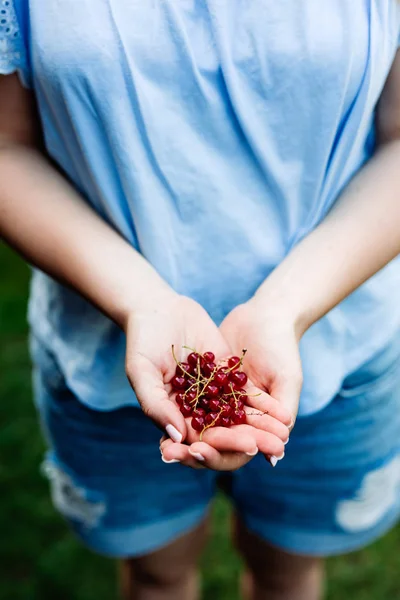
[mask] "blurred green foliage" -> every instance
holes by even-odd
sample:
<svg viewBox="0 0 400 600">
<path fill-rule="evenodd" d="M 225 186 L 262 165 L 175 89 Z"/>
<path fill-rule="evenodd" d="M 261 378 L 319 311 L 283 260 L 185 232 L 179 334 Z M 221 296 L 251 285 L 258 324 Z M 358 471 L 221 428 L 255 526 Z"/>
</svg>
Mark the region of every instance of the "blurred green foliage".
<svg viewBox="0 0 400 600">
<path fill-rule="evenodd" d="M 27 329 L 25 316 L 29 277 L 29 268 L 12 252 L 0 243 L 0 600 L 110 600 L 116 597 L 115 567 L 112 561 L 96 556 L 81 547 L 52 508 L 47 493 L 47 485 L 39 471 L 44 446 L 39 431 L 31 396 L 29 360 L 26 341 Z M 365 550 L 346 557 L 331 559 L 328 563 L 328 600 L 400 600 L 400 526 L 383 539 Z M 214 530 L 212 538 L 202 560 L 204 600 L 238 600 L 238 574 L 241 564 L 229 541 L 229 521 L 230 509 L 225 499 L 218 497 L 214 512 Z"/>
</svg>

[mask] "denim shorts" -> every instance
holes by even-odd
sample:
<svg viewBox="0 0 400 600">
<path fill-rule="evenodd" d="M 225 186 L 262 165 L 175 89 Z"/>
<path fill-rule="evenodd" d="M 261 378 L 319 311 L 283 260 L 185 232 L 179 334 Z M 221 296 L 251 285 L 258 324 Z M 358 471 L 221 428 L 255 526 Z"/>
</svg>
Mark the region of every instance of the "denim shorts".
<svg viewBox="0 0 400 600">
<path fill-rule="evenodd" d="M 225 487 L 239 516 L 248 528 L 267 541 L 287 551 L 306 555 L 325 556 L 354 550 L 374 540 L 394 525 L 400 515 L 400 342 L 396 341 L 358 371 L 346 379 L 340 392 L 326 408 L 313 415 L 299 418 L 286 449 L 286 456 L 274 470 L 261 455 L 257 455 L 246 467 L 226 476 Z M 143 555 L 166 545 L 198 525 L 207 513 L 218 484 L 218 474 L 207 470 L 193 470 L 179 464 L 166 464 L 161 461 L 159 449 L 160 431 L 134 406 L 106 412 L 95 411 L 87 407 L 71 393 L 53 355 L 33 339 L 34 379 L 36 401 L 49 449 L 43 468 L 49 479 L 54 504 L 84 543 L 99 553 L 116 557 Z"/>
</svg>

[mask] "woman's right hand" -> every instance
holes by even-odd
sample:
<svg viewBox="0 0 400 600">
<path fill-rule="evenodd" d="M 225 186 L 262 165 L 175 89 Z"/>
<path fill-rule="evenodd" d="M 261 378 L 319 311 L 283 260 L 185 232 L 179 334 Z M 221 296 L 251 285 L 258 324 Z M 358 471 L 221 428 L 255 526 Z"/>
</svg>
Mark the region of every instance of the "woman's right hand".
<svg viewBox="0 0 400 600">
<path fill-rule="evenodd" d="M 152 300 L 148 299 L 141 308 L 136 308 L 126 319 L 124 328 L 127 336 L 126 373 L 144 412 L 151 419 L 164 431 L 175 444 L 167 444 L 168 450 L 167 454 L 177 455 L 182 463 L 192 467 L 207 466 L 214 469 L 232 470 L 241 467 L 255 455 L 258 449 L 264 453 L 267 448 L 271 454 L 281 453 L 288 434 L 287 427 L 278 420 L 281 416 L 278 405 L 273 425 L 266 432 L 265 421 L 260 418 L 260 429 L 246 424 L 228 429 L 218 427 L 206 432 L 203 444 L 210 447 L 206 455 L 212 457 L 208 464 L 199 462 L 190 452 L 190 445 L 199 441 L 199 434 L 192 429 L 189 418 L 185 420 L 173 398 L 173 393 L 170 382 L 175 373 L 176 365 L 170 348 L 173 344 L 178 361 L 184 360 L 188 352 L 184 347 L 192 348 L 201 353 L 211 349 L 219 360 L 230 355 L 231 351 L 218 328 L 203 308 L 193 300 L 165 289 Z M 274 414 L 275 407 L 267 407 L 270 413 Z"/>
</svg>

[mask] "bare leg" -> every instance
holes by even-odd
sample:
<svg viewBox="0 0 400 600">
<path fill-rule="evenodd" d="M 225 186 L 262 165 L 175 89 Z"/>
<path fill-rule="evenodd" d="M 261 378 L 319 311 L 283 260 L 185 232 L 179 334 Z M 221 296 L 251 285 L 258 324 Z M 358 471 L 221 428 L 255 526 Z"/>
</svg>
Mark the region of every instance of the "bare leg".
<svg viewBox="0 0 400 600">
<path fill-rule="evenodd" d="M 323 596 L 324 572 L 322 559 L 290 554 L 270 545 L 263 540 L 247 530 L 240 522 L 236 520 L 235 529 L 235 540 L 238 548 L 246 562 L 248 569 L 243 578 L 243 589 L 245 600 L 321 600 Z"/>
<path fill-rule="evenodd" d="M 196 564 L 205 544 L 207 533 L 207 523 L 203 523 L 196 529 L 174 541 L 172 544 L 146 556 L 123 560 L 120 566 L 120 576 L 121 598 L 125 600 L 198 600 L 198 577 Z"/>
</svg>

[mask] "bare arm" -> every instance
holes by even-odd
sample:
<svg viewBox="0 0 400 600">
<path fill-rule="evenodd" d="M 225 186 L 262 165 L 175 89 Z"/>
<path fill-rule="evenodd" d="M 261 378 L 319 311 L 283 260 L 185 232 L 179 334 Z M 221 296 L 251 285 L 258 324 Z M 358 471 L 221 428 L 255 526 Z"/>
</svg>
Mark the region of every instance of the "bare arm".
<svg viewBox="0 0 400 600">
<path fill-rule="evenodd" d="M 377 113 L 378 146 L 374 156 L 349 185 L 331 211 L 318 227 L 299 243 L 265 281 L 251 300 L 233 310 L 221 325 L 221 330 L 233 349 L 248 347 L 247 366 L 250 377 L 261 389 L 266 389 L 296 416 L 302 384 L 302 368 L 298 344 L 301 337 L 309 327 L 400 253 L 400 53 L 398 53 L 380 101 Z"/>
<path fill-rule="evenodd" d="M 127 316 L 150 296 L 161 295 L 170 291 L 167 285 L 144 259 L 88 206 L 63 176 L 59 174 L 42 152 L 39 124 L 32 95 L 21 87 L 16 76 L 0 77 L 0 235 L 32 263 L 59 280 L 73 287 L 120 325 L 124 326 Z M 140 287 L 134 282 L 140 281 Z"/>
<path fill-rule="evenodd" d="M 261 302 L 283 306 L 295 318 L 299 335 L 400 253 L 400 51 L 398 53 L 377 109 L 377 126 L 378 146 L 374 156 L 349 185 L 323 222 L 295 248 L 259 289 L 257 297 Z"/>
</svg>

